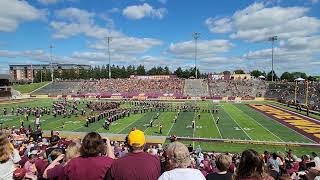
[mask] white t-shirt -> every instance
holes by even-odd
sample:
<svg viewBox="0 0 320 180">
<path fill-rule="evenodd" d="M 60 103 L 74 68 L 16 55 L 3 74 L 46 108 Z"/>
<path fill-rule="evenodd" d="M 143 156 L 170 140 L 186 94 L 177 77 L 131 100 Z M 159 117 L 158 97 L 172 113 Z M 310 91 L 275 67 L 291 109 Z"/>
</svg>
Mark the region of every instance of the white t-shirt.
<svg viewBox="0 0 320 180">
<path fill-rule="evenodd" d="M 320 159 L 317 155 L 315 158 L 314 156 L 315 167 L 320 167 Z"/>
<path fill-rule="evenodd" d="M 19 154 L 18 150 L 14 149 L 12 155 L 12 156 L 7 162 L 0 164 L 0 180 L 12 180 L 14 169 L 15 171 L 15 167 L 14 164 L 19 162 L 21 159 L 20 155 Z"/>
<path fill-rule="evenodd" d="M 197 169 L 185 168 L 178 168 L 168 171 L 164 172 L 159 178 L 158 180 L 205 180 L 205 178 L 203 174 Z"/>
</svg>

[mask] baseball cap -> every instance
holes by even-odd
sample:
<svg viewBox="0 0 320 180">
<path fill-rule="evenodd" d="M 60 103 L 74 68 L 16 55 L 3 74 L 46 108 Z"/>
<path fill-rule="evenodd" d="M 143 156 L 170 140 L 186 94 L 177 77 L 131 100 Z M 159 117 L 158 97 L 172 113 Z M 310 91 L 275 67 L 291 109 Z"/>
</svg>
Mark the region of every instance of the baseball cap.
<svg viewBox="0 0 320 180">
<path fill-rule="evenodd" d="M 23 179 L 24 178 L 26 174 L 26 170 L 23 168 L 20 168 L 16 169 L 13 173 L 13 179 L 18 180 Z"/>
<path fill-rule="evenodd" d="M 130 132 L 128 136 L 128 142 L 130 146 L 140 147 L 144 145 L 145 143 L 145 137 L 143 132 L 139 130 L 134 130 Z"/>
</svg>

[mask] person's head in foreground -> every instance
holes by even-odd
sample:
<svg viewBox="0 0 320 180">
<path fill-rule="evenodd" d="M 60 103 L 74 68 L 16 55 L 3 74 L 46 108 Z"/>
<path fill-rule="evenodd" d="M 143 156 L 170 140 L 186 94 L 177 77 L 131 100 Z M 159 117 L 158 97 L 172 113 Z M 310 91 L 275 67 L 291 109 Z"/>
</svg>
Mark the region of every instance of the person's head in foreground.
<svg viewBox="0 0 320 180">
<path fill-rule="evenodd" d="M 97 156 L 100 154 L 104 153 L 105 148 L 104 145 L 103 141 L 100 135 L 101 134 L 99 134 L 95 132 L 89 132 L 83 139 L 82 144 L 80 150 L 81 156 L 85 156 L 90 157 Z"/>
<path fill-rule="evenodd" d="M 221 172 L 226 172 L 229 168 L 232 162 L 232 158 L 228 155 L 222 154 L 220 155 L 219 155 L 216 161 L 216 166 L 220 173 Z"/>
<path fill-rule="evenodd" d="M 0 131 L 0 162 L 1 164 L 7 162 L 10 158 L 11 154 L 13 150 L 12 146 L 9 141 L 6 134 Z"/>
<path fill-rule="evenodd" d="M 183 144 L 177 141 L 176 141 L 171 143 L 167 146 L 166 153 L 166 160 L 169 171 L 164 172 L 160 177 L 159 180 L 171 180 L 175 179 L 192 180 L 204 180 L 205 178 L 201 172 L 197 169 L 187 168 L 191 166 L 191 159 L 188 148 Z"/>
<path fill-rule="evenodd" d="M 262 157 L 260 157 L 258 153 L 254 150 L 250 149 L 243 151 L 238 168 L 237 169 L 235 179 L 243 179 L 247 178 L 260 179 L 269 179 L 271 178 L 265 171 L 264 163 Z"/>
<path fill-rule="evenodd" d="M 132 152 L 138 152 L 143 151 L 145 143 L 145 137 L 143 132 L 139 130 L 135 129 L 136 130 L 132 130 L 127 137 L 127 143 L 129 147 L 129 150 Z"/>
<path fill-rule="evenodd" d="M 191 162 L 190 154 L 189 153 L 188 148 L 183 144 L 179 142 L 174 142 L 169 144 L 166 150 L 167 159 L 167 163 L 168 163 L 170 169 L 181 168 L 186 168 L 190 166 Z"/>
</svg>

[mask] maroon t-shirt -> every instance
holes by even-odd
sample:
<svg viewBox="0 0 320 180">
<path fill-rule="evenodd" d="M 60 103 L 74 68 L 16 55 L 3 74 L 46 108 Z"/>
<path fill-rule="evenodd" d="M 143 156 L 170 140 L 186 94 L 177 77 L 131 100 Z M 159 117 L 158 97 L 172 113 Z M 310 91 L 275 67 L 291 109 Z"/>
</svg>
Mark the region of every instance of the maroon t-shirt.
<svg viewBox="0 0 320 180">
<path fill-rule="evenodd" d="M 107 174 L 107 179 L 118 180 L 156 180 L 160 177 L 161 173 L 161 167 L 159 157 L 155 156 L 142 152 L 138 153 L 129 153 L 128 155 L 116 160 L 115 160 Z"/>
<path fill-rule="evenodd" d="M 73 159 L 65 166 L 64 171 L 65 174 L 67 179 L 72 180 L 103 180 L 105 177 L 106 173 L 111 166 L 111 165 L 113 161 L 114 160 L 109 157 L 105 156 L 98 156 L 94 157 L 78 157 Z"/>
<path fill-rule="evenodd" d="M 60 165 L 57 165 L 51 169 L 47 170 L 47 175 L 48 179 L 53 180 L 63 180 L 65 179 L 64 168 L 62 164 L 58 164 Z"/>
</svg>

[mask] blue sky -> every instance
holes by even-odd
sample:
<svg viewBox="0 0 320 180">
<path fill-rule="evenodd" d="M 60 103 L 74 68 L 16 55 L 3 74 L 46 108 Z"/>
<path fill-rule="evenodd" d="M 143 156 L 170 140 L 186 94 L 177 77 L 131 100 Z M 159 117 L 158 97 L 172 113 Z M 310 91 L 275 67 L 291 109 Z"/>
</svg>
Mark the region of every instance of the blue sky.
<svg viewBox="0 0 320 180">
<path fill-rule="evenodd" d="M 132 0 L 128 1 L 120 0 L 30 0 L 26 1 L 6 0 L 0 0 L 0 73 L 8 73 L 8 64 L 31 64 L 46 63 L 50 62 L 49 44 L 53 44 L 53 62 L 98 65 L 107 63 L 105 36 L 111 36 L 112 40 L 110 45 L 112 63 L 120 65 L 136 65 L 143 64 L 147 67 L 162 65 L 168 65 L 172 70 L 179 66 L 186 68 L 194 66 L 194 42 L 192 38 L 192 32 L 201 32 L 198 44 L 198 63 L 201 71 L 210 72 L 217 72 L 228 70 L 243 69 L 247 71 L 258 69 L 270 72 L 271 66 L 271 43 L 267 41 L 268 37 L 276 35 L 279 39 L 275 44 L 275 70 L 279 73 L 286 71 L 304 71 L 313 75 L 320 75 L 320 0 L 263 0 L 259 1 L 245 0 L 238 1 L 232 0 L 186 0 Z"/>
</svg>

